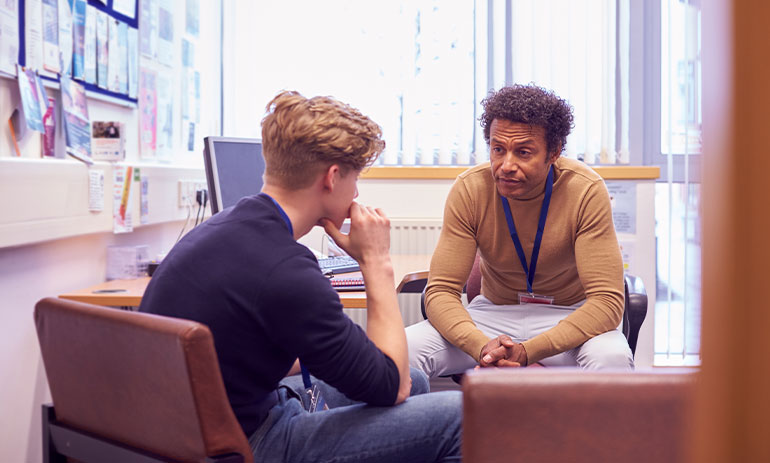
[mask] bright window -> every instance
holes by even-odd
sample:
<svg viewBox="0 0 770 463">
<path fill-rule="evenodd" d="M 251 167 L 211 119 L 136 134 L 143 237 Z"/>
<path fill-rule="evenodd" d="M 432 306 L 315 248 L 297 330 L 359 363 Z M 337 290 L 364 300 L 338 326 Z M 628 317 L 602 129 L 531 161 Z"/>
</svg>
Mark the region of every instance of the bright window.
<svg viewBox="0 0 770 463">
<path fill-rule="evenodd" d="M 628 81 L 628 0 L 542 0 L 441 2 L 432 0 L 382 2 L 347 0 L 268 2 L 238 1 L 225 2 L 223 55 L 224 135 L 258 137 L 266 103 L 281 89 L 295 89 L 306 95 L 332 95 L 360 109 L 383 127 L 387 148 L 379 162 L 390 165 L 469 165 L 489 158 L 479 123 L 480 103 L 489 90 L 506 84 L 535 82 L 569 100 L 574 105 L 576 126 L 567 143 L 567 154 L 590 163 L 628 163 Z"/>
</svg>

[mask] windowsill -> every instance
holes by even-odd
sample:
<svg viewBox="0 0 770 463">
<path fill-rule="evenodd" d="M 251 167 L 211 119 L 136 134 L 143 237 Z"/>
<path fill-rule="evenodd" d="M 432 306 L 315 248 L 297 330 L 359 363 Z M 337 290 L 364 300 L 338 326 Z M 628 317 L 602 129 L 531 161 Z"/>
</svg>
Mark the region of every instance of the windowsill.
<svg viewBox="0 0 770 463">
<path fill-rule="evenodd" d="M 416 167 L 398 166 L 374 166 L 361 173 L 361 179 L 453 179 L 472 166 L 420 166 Z M 656 166 L 591 166 L 594 170 L 607 180 L 654 180 L 660 177 L 660 168 Z"/>
</svg>

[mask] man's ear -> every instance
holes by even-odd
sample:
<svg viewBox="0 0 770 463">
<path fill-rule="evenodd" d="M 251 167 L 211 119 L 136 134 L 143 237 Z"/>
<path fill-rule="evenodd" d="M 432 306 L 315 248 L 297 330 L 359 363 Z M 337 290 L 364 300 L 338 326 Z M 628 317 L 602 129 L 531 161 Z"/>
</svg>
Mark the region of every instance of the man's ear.
<svg viewBox="0 0 770 463">
<path fill-rule="evenodd" d="M 322 179 L 322 183 L 324 190 L 333 191 L 335 185 L 340 173 L 340 167 L 336 164 L 332 164 L 325 170 Z"/>
<path fill-rule="evenodd" d="M 561 145 L 558 145 L 554 151 L 550 153 L 549 152 L 548 162 L 552 163 L 556 162 L 561 155 L 562 149 Z"/>
</svg>

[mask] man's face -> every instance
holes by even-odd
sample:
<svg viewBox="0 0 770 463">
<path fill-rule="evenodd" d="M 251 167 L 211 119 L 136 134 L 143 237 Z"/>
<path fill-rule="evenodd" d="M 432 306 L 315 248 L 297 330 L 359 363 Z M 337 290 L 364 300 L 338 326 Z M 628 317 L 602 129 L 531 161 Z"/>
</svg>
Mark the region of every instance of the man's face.
<svg viewBox="0 0 770 463">
<path fill-rule="evenodd" d="M 552 155 L 548 154 L 544 128 L 502 119 L 494 119 L 490 126 L 490 159 L 492 172 L 498 192 L 502 196 L 513 199 L 527 198 L 537 195 L 536 189 L 542 186 L 547 176 L 550 167 L 559 156 L 558 152 Z"/>
<path fill-rule="evenodd" d="M 357 184 L 358 178 L 358 172 L 351 170 L 342 176 L 342 171 L 337 172 L 338 178 L 334 190 L 333 207 L 328 218 L 334 223 L 337 228 L 341 227 L 345 219 L 349 217 L 350 212 L 350 208 L 354 199 L 358 196 Z"/>
</svg>

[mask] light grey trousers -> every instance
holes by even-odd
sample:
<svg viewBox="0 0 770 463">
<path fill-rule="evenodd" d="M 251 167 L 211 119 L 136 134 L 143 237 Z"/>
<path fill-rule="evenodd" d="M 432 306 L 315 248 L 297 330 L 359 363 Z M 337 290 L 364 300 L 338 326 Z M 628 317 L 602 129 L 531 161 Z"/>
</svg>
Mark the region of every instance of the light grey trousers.
<svg viewBox="0 0 770 463">
<path fill-rule="evenodd" d="M 553 327 L 579 307 L 583 302 L 570 306 L 561 306 L 541 304 L 507 305 L 495 305 L 480 294 L 468 305 L 467 309 L 473 321 L 482 332 L 491 338 L 504 334 L 508 335 L 516 342 L 522 342 L 544 332 Z M 444 339 L 428 320 L 406 327 L 410 366 L 421 370 L 431 377 L 460 373 L 477 365 L 476 360 Z M 546 366 L 578 366 L 585 369 L 633 369 L 633 357 L 626 339 L 619 330 L 615 329 L 592 338 L 574 349 L 544 359 L 539 362 Z"/>
</svg>

